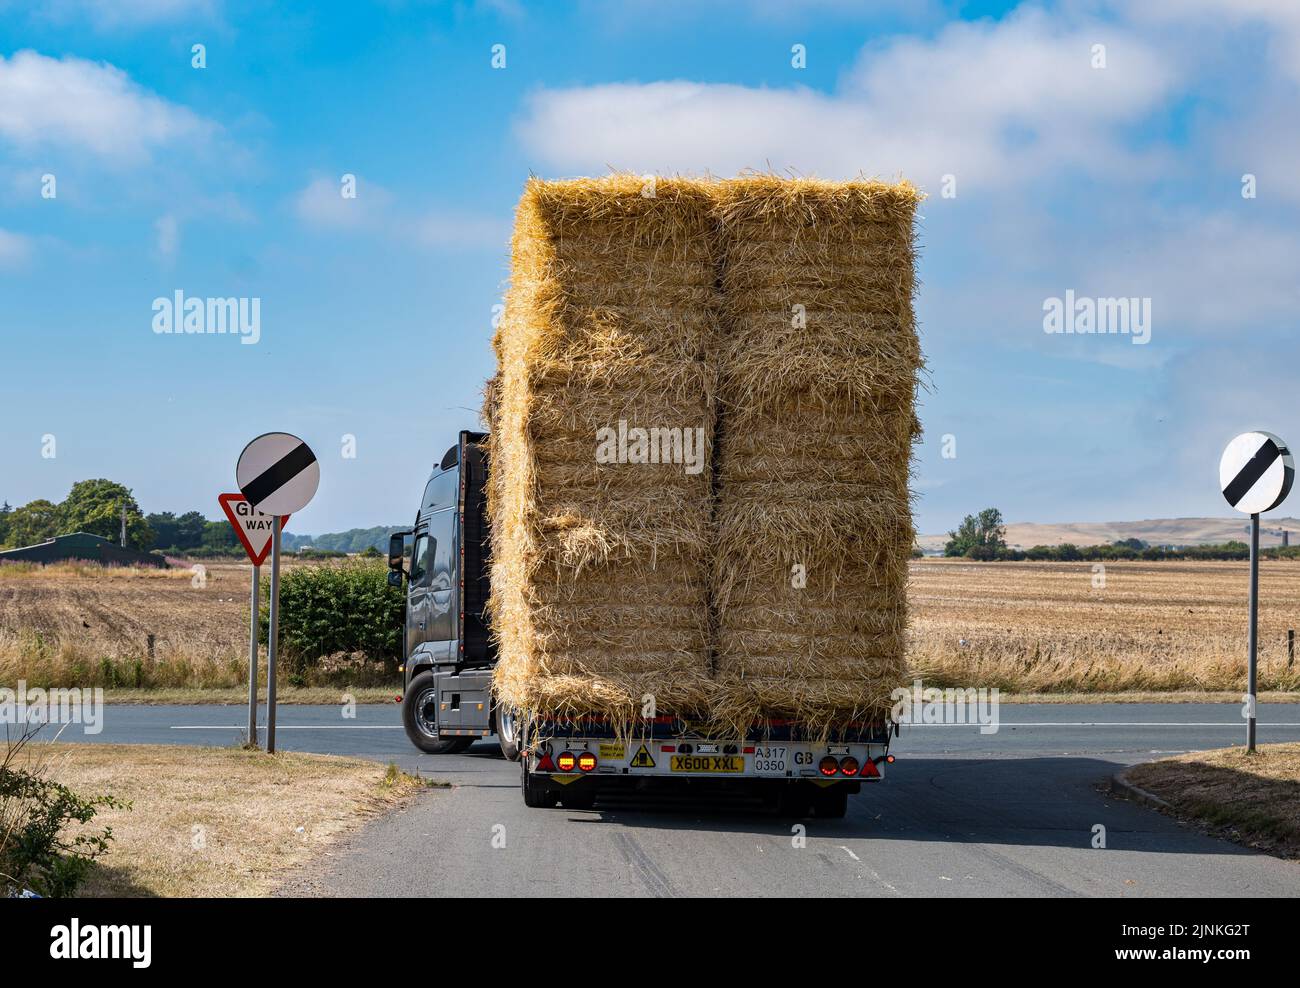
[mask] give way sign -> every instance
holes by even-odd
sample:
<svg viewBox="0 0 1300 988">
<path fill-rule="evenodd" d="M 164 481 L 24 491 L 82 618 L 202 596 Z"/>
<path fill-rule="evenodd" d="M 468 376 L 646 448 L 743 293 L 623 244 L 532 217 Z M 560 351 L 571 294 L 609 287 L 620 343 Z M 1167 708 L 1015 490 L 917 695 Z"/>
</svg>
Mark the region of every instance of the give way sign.
<svg viewBox="0 0 1300 988">
<path fill-rule="evenodd" d="M 259 511 L 250 504 L 242 493 L 228 493 L 219 495 L 218 501 L 254 566 L 261 566 L 271 549 L 273 536 L 273 516 Z M 281 520 L 281 530 L 287 524 L 290 515 L 282 515 Z"/>
</svg>

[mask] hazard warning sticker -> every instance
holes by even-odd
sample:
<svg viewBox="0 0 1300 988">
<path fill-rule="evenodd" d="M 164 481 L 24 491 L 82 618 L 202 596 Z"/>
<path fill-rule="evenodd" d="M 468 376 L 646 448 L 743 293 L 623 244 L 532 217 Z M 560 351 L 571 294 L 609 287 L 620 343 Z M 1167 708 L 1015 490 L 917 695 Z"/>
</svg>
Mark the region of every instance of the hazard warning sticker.
<svg viewBox="0 0 1300 988">
<path fill-rule="evenodd" d="M 642 744 L 630 762 L 630 767 L 641 768 L 655 768 L 655 762 L 647 749 L 646 745 Z"/>
</svg>

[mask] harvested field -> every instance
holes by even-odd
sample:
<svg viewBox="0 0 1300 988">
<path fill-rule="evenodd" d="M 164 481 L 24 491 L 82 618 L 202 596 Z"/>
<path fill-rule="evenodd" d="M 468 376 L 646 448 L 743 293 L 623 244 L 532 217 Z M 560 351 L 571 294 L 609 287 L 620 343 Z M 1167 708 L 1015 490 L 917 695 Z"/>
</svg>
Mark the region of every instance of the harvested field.
<svg viewBox="0 0 1300 988">
<path fill-rule="evenodd" d="M 246 563 L 220 561 L 166 569 L 111 567 L 75 564 L 41 566 L 7 563 L 0 566 L 0 685 L 12 685 L 22 678 L 31 686 L 79 685 L 138 690 L 246 689 L 248 664 L 248 603 L 250 568 Z M 322 670 L 309 670 L 307 686 L 339 685 Z M 286 667 L 281 669 L 280 700 L 294 701 Z M 315 564 L 287 560 L 284 568 Z M 265 650 L 263 646 L 260 673 L 265 683 Z M 378 685 L 356 676 L 356 685 Z M 338 694 L 337 688 L 330 690 L 330 703 Z M 321 693 L 309 694 L 319 702 Z"/>
<path fill-rule="evenodd" d="M 909 663 L 930 685 L 994 687 L 1013 692 L 1052 693 L 1094 693 L 1144 691 L 1243 691 L 1245 687 L 1248 564 L 1240 562 L 1113 562 L 1096 571 L 1094 563 L 984 563 L 926 559 L 912 562 L 910 596 L 912 604 Z M 1300 624 L 1300 562 L 1263 560 L 1260 567 L 1260 691 L 1300 690 L 1300 661 L 1288 668 L 1286 631 Z"/>
</svg>

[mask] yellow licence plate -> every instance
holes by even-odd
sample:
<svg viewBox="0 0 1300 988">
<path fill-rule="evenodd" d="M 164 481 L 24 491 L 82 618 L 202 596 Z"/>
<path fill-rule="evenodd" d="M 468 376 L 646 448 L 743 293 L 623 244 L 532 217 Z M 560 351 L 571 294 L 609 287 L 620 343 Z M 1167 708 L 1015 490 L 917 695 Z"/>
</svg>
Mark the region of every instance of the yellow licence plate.
<svg viewBox="0 0 1300 988">
<path fill-rule="evenodd" d="M 742 773 L 744 769 L 744 761 L 742 756 L 699 755 L 673 755 L 670 760 L 670 771 L 675 772 L 716 773 Z"/>
</svg>

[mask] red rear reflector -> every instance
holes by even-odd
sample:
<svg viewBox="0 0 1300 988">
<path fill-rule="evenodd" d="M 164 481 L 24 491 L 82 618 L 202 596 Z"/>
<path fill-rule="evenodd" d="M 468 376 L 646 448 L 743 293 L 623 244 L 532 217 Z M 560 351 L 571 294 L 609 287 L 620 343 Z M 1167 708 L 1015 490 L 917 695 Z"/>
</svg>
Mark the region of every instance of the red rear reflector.
<svg viewBox="0 0 1300 988">
<path fill-rule="evenodd" d="M 668 745 L 664 744 L 666 745 L 661 745 L 660 752 L 675 753 L 676 751 L 676 745 Z"/>
<path fill-rule="evenodd" d="M 856 758 L 850 756 L 846 756 L 840 760 L 839 767 L 841 772 L 847 776 L 853 776 L 857 774 L 859 769 L 859 764 Z"/>
<path fill-rule="evenodd" d="M 539 760 L 536 770 L 550 772 L 555 770 L 554 763 L 550 754 L 546 752 Z"/>
<path fill-rule="evenodd" d="M 573 771 L 577 763 L 577 758 L 572 752 L 566 751 L 558 755 L 556 759 L 556 763 L 557 767 L 560 772 L 568 773 Z"/>
<path fill-rule="evenodd" d="M 597 757 L 589 752 L 583 752 L 578 759 L 578 767 L 583 772 L 591 772 L 596 768 L 597 762 Z"/>
<path fill-rule="evenodd" d="M 822 759 L 819 764 L 819 771 L 824 776 L 834 776 L 839 770 L 839 762 L 833 757 L 828 755 Z"/>
<path fill-rule="evenodd" d="M 755 746 L 747 746 L 743 748 L 743 754 L 755 754 Z"/>
<path fill-rule="evenodd" d="M 874 760 L 869 759 L 862 765 L 860 775 L 862 776 L 881 777 Z"/>
</svg>

